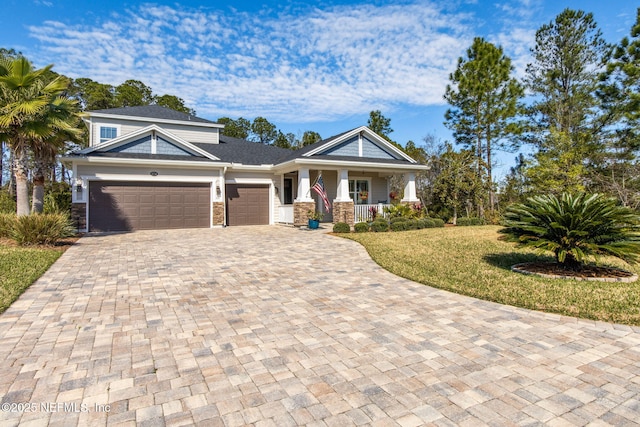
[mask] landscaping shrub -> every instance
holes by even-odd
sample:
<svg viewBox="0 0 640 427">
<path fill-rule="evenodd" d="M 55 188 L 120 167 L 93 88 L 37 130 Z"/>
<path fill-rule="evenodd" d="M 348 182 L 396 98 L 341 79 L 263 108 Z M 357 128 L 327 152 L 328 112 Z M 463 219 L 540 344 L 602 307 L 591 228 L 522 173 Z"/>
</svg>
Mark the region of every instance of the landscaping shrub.
<svg viewBox="0 0 640 427">
<path fill-rule="evenodd" d="M 459 226 L 476 226 L 485 225 L 486 221 L 482 218 L 474 217 L 461 217 L 463 218 L 458 218 L 456 224 Z"/>
<path fill-rule="evenodd" d="M 68 183 L 64 182 L 51 183 L 50 189 L 49 187 L 44 197 L 43 213 L 70 213 L 71 209 L 72 198 L 71 189 Z"/>
<path fill-rule="evenodd" d="M 397 222 L 392 222 L 390 225 L 390 229 L 393 231 L 403 231 L 407 229 L 407 221 L 395 221 Z"/>
<path fill-rule="evenodd" d="M 56 243 L 60 239 L 74 235 L 74 229 L 68 215 L 64 214 L 35 214 L 31 215 L 17 217 L 15 221 L 11 236 L 18 244 L 22 245 L 45 244 L 51 245 Z"/>
<path fill-rule="evenodd" d="M 0 213 L 0 238 L 6 238 L 11 237 L 12 230 L 16 219 L 16 213 Z"/>
<path fill-rule="evenodd" d="M 389 230 L 389 223 L 385 220 L 375 220 L 371 225 L 371 231 L 374 232 L 385 232 Z"/>
<path fill-rule="evenodd" d="M 333 232 L 338 233 L 348 233 L 351 231 L 350 227 L 347 223 L 341 222 L 339 222 L 333 225 Z"/>
<path fill-rule="evenodd" d="M 634 211 L 617 204 L 616 200 L 597 194 L 588 195 L 584 193 L 575 195 L 564 192 L 559 198 L 553 195 L 529 197 L 525 203 L 514 204 L 507 209 L 505 216 L 505 224 L 507 228 L 503 231 L 507 236 L 508 240 L 543 251 L 547 250 L 553 252 L 557 262 L 571 269 L 578 269 L 594 256 L 608 255 L 623 259 L 628 262 L 638 262 L 640 258 L 640 216 Z"/>
<path fill-rule="evenodd" d="M 405 225 L 405 229 L 408 230 L 414 230 L 418 229 L 418 220 L 414 219 L 409 219 L 411 220 L 406 221 Z"/>
<path fill-rule="evenodd" d="M 403 204 L 397 204 L 385 208 L 385 210 L 388 214 L 390 219 L 399 218 L 410 218 L 414 216 L 414 212 L 410 205 Z"/>
<path fill-rule="evenodd" d="M 368 232 L 369 230 L 369 226 L 367 223 L 363 222 L 359 222 L 354 225 L 354 231 L 358 233 L 364 232 Z"/>
<path fill-rule="evenodd" d="M 434 220 L 431 218 L 424 218 L 419 221 L 423 224 L 423 227 L 421 228 L 433 228 L 436 226 Z"/>
<path fill-rule="evenodd" d="M 434 227 L 444 227 L 445 223 L 444 220 L 443 220 L 439 218 L 431 218 L 431 220 L 434 224 Z"/>
<path fill-rule="evenodd" d="M 405 217 L 394 217 L 390 219 L 390 224 L 392 224 L 401 222 L 405 222 L 409 219 Z"/>
<path fill-rule="evenodd" d="M 4 190 L 0 190 L 0 213 L 11 213 L 15 214 L 16 210 L 16 203 L 12 196 L 10 195 L 8 191 Z"/>
</svg>

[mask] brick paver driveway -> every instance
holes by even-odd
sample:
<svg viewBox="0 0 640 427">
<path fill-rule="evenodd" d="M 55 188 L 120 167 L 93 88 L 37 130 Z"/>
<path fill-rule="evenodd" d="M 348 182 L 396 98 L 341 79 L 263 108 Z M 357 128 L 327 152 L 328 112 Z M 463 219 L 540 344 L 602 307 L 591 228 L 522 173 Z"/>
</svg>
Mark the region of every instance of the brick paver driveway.
<svg viewBox="0 0 640 427">
<path fill-rule="evenodd" d="M 149 232 L 85 237 L 73 247 L 5 313 L 0 316 L 0 393 L 3 402 L 0 425 L 47 425 L 304 425 L 533 425 L 635 424 L 640 418 L 640 329 L 592 322 L 511 308 L 443 292 L 393 276 L 375 265 L 358 244 L 325 234 L 280 227 L 238 228 Z"/>
</svg>

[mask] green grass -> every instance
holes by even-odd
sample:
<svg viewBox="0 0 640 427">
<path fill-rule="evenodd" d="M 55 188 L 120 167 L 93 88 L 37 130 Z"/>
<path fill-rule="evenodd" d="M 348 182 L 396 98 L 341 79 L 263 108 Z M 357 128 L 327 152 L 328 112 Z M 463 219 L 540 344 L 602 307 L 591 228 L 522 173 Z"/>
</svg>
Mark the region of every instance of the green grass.
<svg viewBox="0 0 640 427">
<path fill-rule="evenodd" d="M 547 260 L 554 261 L 553 257 L 541 255 L 529 250 L 516 248 L 515 244 L 501 241 L 498 226 L 481 226 L 477 227 L 451 227 L 387 233 L 363 233 L 342 235 L 362 244 L 376 263 L 395 274 L 426 285 L 498 303 L 570 316 L 640 326 L 640 281 L 632 283 L 617 283 L 548 279 L 511 272 L 510 267 L 515 263 Z M 606 264 L 639 273 L 638 266 L 631 266 L 615 259 L 602 259 Z"/>
<path fill-rule="evenodd" d="M 15 300 L 61 256 L 62 252 L 61 248 L 33 248 L 15 247 L 4 245 L 0 243 L 0 313 L 4 312 Z"/>
</svg>

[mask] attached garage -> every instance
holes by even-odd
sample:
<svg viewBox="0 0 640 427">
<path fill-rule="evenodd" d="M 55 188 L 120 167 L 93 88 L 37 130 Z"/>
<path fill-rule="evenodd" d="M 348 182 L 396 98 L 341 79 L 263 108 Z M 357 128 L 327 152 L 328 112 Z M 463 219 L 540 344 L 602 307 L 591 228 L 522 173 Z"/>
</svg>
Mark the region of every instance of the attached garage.
<svg viewBox="0 0 640 427">
<path fill-rule="evenodd" d="M 268 225 L 270 221 L 269 209 L 270 205 L 269 192 L 269 185 L 241 184 L 226 184 L 226 191 L 227 224 L 231 226 L 240 225 Z"/>
<path fill-rule="evenodd" d="M 210 183 L 137 182 L 106 181 L 91 181 L 89 185 L 88 231 L 124 231 L 154 229 L 191 228 L 208 228 L 211 224 L 211 219 Z"/>
</svg>

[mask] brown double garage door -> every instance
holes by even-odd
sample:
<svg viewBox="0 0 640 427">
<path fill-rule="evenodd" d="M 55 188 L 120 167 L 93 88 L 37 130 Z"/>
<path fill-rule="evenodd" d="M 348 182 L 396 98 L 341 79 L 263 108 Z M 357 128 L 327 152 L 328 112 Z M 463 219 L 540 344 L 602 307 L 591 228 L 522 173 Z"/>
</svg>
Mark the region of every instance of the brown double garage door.
<svg viewBox="0 0 640 427">
<path fill-rule="evenodd" d="M 211 205 L 210 192 L 211 188 L 209 183 L 130 182 L 112 181 L 97 181 L 89 183 L 89 200 L 88 227 L 89 231 L 125 231 L 151 229 L 192 228 L 199 228 L 210 227 L 211 221 Z"/>
</svg>

